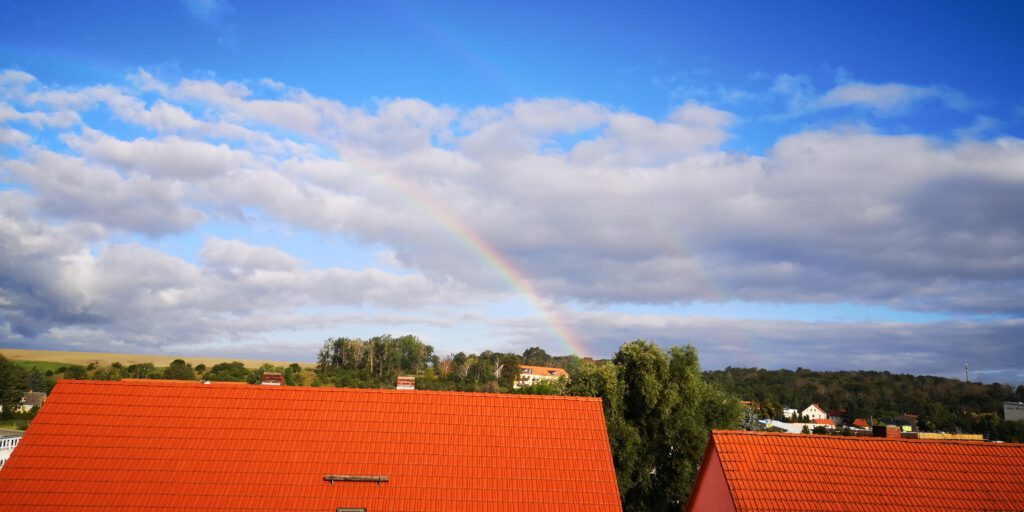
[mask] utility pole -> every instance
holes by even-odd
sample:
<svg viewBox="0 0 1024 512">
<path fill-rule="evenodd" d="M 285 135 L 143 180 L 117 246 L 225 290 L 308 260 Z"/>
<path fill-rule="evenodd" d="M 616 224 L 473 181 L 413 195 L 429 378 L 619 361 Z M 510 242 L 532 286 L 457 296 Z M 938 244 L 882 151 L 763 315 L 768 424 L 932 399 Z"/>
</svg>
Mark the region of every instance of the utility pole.
<svg viewBox="0 0 1024 512">
<path fill-rule="evenodd" d="M 969 379 L 969 367 L 968 363 L 965 363 L 965 382 L 970 382 Z"/>
</svg>

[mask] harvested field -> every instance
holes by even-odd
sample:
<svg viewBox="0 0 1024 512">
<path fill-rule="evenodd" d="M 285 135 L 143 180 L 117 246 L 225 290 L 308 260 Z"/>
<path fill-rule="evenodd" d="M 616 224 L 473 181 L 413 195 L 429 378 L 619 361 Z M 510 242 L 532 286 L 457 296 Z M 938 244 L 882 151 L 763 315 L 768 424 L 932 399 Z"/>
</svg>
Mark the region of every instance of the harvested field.
<svg viewBox="0 0 1024 512">
<path fill-rule="evenodd" d="M 0 354 L 12 361 L 17 362 L 23 361 L 57 363 L 64 365 L 72 364 L 85 366 L 95 362 L 100 366 L 108 366 L 116 361 L 126 366 L 132 364 L 151 363 L 157 367 L 167 367 L 174 359 L 182 359 L 194 366 L 201 363 L 210 366 L 222 362 L 241 361 L 248 368 L 257 368 L 265 363 L 269 363 L 276 366 L 287 366 L 293 362 L 274 361 L 257 359 L 245 359 L 218 357 L 200 357 L 161 355 L 66 351 L 54 350 L 37 350 L 0 348 Z M 299 362 L 300 366 L 307 368 L 315 367 L 314 363 Z"/>
</svg>

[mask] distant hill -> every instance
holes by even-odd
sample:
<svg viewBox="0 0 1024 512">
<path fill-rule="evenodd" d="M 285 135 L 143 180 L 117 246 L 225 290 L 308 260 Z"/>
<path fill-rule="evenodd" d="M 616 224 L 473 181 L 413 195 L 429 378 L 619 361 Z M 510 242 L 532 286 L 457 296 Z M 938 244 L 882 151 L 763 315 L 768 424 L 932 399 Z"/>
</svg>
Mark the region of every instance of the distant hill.
<svg viewBox="0 0 1024 512">
<path fill-rule="evenodd" d="M 882 419 L 895 417 L 903 413 L 920 415 L 924 427 L 930 430 L 963 431 L 976 431 L 978 422 L 986 421 L 985 416 L 1001 416 L 1003 401 L 1024 401 L 1024 385 L 1015 388 L 1004 384 L 984 384 L 931 376 L 919 376 L 872 371 L 853 371 L 771 370 L 729 367 L 723 370 L 705 372 L 706 379 L 719 385 L 743 400 L 752 400 L 760 403 L 771 416 L 781 417 L 781 409 L 786 406 L 801 409 L 815 402 L 825 409 L 846 409 L 849 417 L 857 417 Z"/>
</svg>

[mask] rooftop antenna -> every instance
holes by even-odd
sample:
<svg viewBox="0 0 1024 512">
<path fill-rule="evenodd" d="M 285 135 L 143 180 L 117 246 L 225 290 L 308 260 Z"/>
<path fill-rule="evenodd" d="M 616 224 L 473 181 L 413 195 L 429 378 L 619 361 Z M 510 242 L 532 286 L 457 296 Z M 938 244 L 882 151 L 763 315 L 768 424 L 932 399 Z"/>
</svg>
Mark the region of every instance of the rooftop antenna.
<svg viewBox="0 0 1024 512">
<path fill-rule="evenodd" d="M 965 363 L 965 382 L 970 382 L 969 379 L 969 367 L 968 363 Z"/>
</svg>

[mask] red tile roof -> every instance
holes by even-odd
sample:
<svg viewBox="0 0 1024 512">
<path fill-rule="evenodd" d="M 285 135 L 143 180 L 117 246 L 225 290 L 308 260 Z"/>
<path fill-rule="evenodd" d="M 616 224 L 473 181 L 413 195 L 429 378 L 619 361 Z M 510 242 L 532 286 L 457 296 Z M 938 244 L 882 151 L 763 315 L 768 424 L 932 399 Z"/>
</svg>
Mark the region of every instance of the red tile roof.
<svg viewBox="0 0 1024 512">
<path fill-rule="evenodd" d="M 1024 445 L 945 441 L 932 441 L 720 431 L 714 431 L 708 450 L 716 450 L 736 511 L 936 511 L 1024 511 Z"/>
<path fill-rule="evenodd" d="M 561 368 L 553 367 L 534 366 L 526 365 L 520 365 L 520 373 L 522 374 L 524 370 L 529 370 L 528 374 L 533 375 L 549 377 L 560 377 L 569 375 L 567 371 Z"/>
<path fill-rule="evenodd" d="M 284 387 L 157 381 L 60 381 L 0 475 L 0 511 L 282 511 L 333 511 L 346 507 L 365 507 L 367 511 L 483 510 L 492 511 L 551 510 L 565 511 L 622 510 L 600 400 L 588 398 L 445 392 Z M 326 482 L 325 475 L 388 476 L 388 482 Z"/>
<path fill-rule="evenodd" d="M 866 420 L 862 418 L 856 418 L 853 422 L 853 426 L 859 427 L 862 428 L 867 428 L 870 426 Z"/>
<path fill-rule="evenodd" d="M 835 423 L 830 419 L 819 419 L 821 418 L 812 420 L 812 423 L 819 425 L 835 426 Z"/>
</svg>

